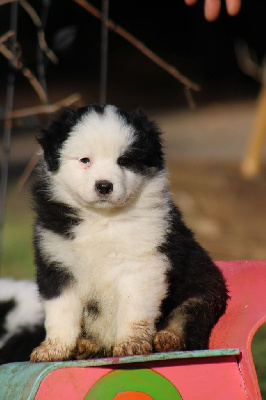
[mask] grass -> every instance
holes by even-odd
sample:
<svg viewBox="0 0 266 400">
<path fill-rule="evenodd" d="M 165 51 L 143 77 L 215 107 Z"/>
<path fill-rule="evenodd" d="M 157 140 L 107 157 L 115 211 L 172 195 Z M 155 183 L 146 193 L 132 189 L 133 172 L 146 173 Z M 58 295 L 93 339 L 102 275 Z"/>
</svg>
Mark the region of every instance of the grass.
<svg viewBox="0 0 266 400">
<path fill-rule="evenodd" d="M 255 336 L 252 343 L 252 352 L 254 360 L 256 370 L 260 387 L 263 400 L 264 399 L 266 399 L 266 324 L 265 324 L 260 327 L 260 328 L 255 335 Z"/>
<path fill-rule="evenodd" d="M 15 205 L 11 203 L 7 209 L 4 233 L 3 253 L 2 257 L 1 274 L 2 277 L 13 277 L 17 279 L 34 279 L 33 253 L 32 248 L 32 215 L 30 209 L 26 207 L 27 199 L 24 198 Z M 258 330 L 252 344 L 252 351 L 262 395 L 262 398 L 266 398 L 266 323 Z"/>
<path fill-rule="evenodd" d="M 4 230 L 3 249 L 1 264 L 1 276 L 6 277 L 10 276 L 19 279 L 33 279 L 34 277 L 33 255 L 32 244 L 32 214 L 30 209 L 25 206 L 23 199 L 15 206 L 10 202 L 7 206 Z"/>
<path fill-rule="evenodd" d="M 26 216 L 17 218 L 13 215 L 6 217 L 5 231 L 4 232 L 3 253 L 2 258 L 1 275 L 5 277 L 11 276 L 17 279 L 22 279 L 24 278 L 33 279 L 34 277 L 33 254 L 31 242 L 32 230 L 31 225 L 31 220 L 30 216 Z"/>
</svg>

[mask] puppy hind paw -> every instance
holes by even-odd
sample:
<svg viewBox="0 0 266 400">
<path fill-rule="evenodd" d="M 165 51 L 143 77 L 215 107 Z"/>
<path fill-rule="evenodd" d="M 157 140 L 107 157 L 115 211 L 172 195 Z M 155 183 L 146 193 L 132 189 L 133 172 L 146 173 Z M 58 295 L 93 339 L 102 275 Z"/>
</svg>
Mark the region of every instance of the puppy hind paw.
<svg viewBox="0 0 266 400">
<path fill-rule="evenodd" d="M 78 360 L 80 360 L 88 358 L 95 356 L 100 352 L 101 348 L 96 343 L 89 339 L 84 338 L 80 338 L 77 342 L 76 347 L 74 351 L 74 357 Z"/>
<path fill-rule="evenodd" d="M 53 343 L 49 340 L 48 340 L 41 343 L 40 346 L 36 347 L 32 352 L 30 357 L 30 361 L 33 362 L 43 362 L 62 361 L 70 359 L 72 355 L 72 349 L 64 345 L 57 343 Z"/>
<path fill-rule="evenodd" d="M 169 330 L 161 330 L 155 334 L 154 341 L 154 346 L 157 352 L 164 352 L 175 351 L 184 350 L 185 346 L 185 343 L 181 336 L 180 336 L 174 332 Z"/>
</svg>

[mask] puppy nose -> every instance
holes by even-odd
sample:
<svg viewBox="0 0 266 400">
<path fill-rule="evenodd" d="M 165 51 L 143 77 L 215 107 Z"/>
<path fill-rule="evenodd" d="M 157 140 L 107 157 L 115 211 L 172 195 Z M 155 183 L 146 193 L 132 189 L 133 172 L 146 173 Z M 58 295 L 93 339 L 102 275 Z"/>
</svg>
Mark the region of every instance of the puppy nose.
<svg viewBox="0 0 266 400">
<path fill-rule="evenodd" d="M 96 181 L 95 186 L 96 190 L 101 194 L 105 195 L 111 193 L 113 190 L 113 185 L 110 181 L 104 180 L 99 180 L 101 181 Z"/>
</svg>

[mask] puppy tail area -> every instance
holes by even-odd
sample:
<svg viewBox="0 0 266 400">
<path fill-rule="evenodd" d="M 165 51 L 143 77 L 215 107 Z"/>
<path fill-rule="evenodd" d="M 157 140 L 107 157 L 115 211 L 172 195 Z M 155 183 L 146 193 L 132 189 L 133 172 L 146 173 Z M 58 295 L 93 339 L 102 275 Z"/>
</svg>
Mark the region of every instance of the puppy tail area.
<svg viewBox="0 0 266 400">
<path fill-rule="evenodd" d="M 29 361 L 32 350 L 45 338 L 45 330 L 43 325 L 36 325 L 29 327 L 22 327 L 16 332 L 1 346 L 0 351 L 0 365 L 8 363 L 15 362 Z"/>
</svg>

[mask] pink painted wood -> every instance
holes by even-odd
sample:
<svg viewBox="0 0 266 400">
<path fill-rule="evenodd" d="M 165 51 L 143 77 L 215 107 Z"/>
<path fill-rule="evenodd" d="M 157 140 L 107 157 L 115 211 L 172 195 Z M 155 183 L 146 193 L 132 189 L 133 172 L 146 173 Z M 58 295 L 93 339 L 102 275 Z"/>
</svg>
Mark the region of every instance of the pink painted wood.
<svg viewBox="0 0 266 400">
<path fill-rule="evenodd" d="M 128 371 L 138 368 L 149 369 L 160 375 L 172 383 L 179 392 L 183 400 L 211 400 L 238 399 L 260 400 L 261 397 L 253 361 L 251 351 L 251 342 L 256 331 L 266 320 L 266 261 L 227 261 L 217 263 L 227 280 L 231 298 L 226 313 L 220 320 L 213 330 L 210 340 L 210 349 L 219 349 L 240 348 L 240 355 L 233 355 L 218 357 L 210 357 L 202 358 L 194 354 L 191 358 L 170 360 L 166 358 L 160 361 L 148 361 L 140 363 L 136 362 L 126 366 L 120 365 L 114 360 L 114 365 L 83 367 L 77 363 L 77 367 L 72 365 L 57 369 L 50 373 L 41 381 L 35 400 L 54 400 L 59 398 L 63 400 L 71 399 L 76 400 L 83 399 L 94 384 L 114 371 Z M 96 397 L 85 397 L 90 400 Z"/>
<path fill-rule="evenodd" d="M 148 369 L 155 372 L 155 380 L 157 374 L 170 382 L 177 390 L 183 400 L 247 400 L 245 389 L 245 383 L 240 375 L 238 365 L 234 356 L 216 358 L 215 359 L 209 358 L 204 359 L 182 360 L 175 360 L 136 364 L 132 365 L 126 370 L 141 368 Z M 81 400 L 85 398 L 92 386 L 115 371 L 120 372 L 125 371 L 121 365 L 120 366 L 96 367 L 80 368 L 72 367 L 56 370 L 49 374 L 41 383 L 38 391 L 34 400 Z M 88 396 L 87 400 L 108 400 L 115 399 L 108 396 L 108 387 L 106 391 L 106 396 L 102 397 L 93 397 Z M 167 393 L 158 393 L 157 397 L 151 397 L 151 399 L 165 400 Z M 117 388 L 119 394 L 127 390 L 126 386 L 127 382 L 125 378 L 124 389 Z M 149 394 L 148 384 L 147 390 L 140 391 Z M 138 400 L 138 395 L 136 391 L 135 400 Z M 252 400 L 257 400 L 257 398 L 252 398 Z"/>
<path fill-rule="evenodd" d="M 210 349 L 227 348 L 232 348 L 236 347 L 240 349 L 241 355 L 239 359 L 239 368 L 245 382 L 248 399 L 261 399 L 259 387 L 251 350 L 251 345 L 254 335 L 259 327 L 266 322 L 266 261 L 236 261 L 228 262 L 217 262 L 227 281 L 231 298 L 225 315 L 219 321 L 212 333 L 210 340 Z"/>
</svg>

